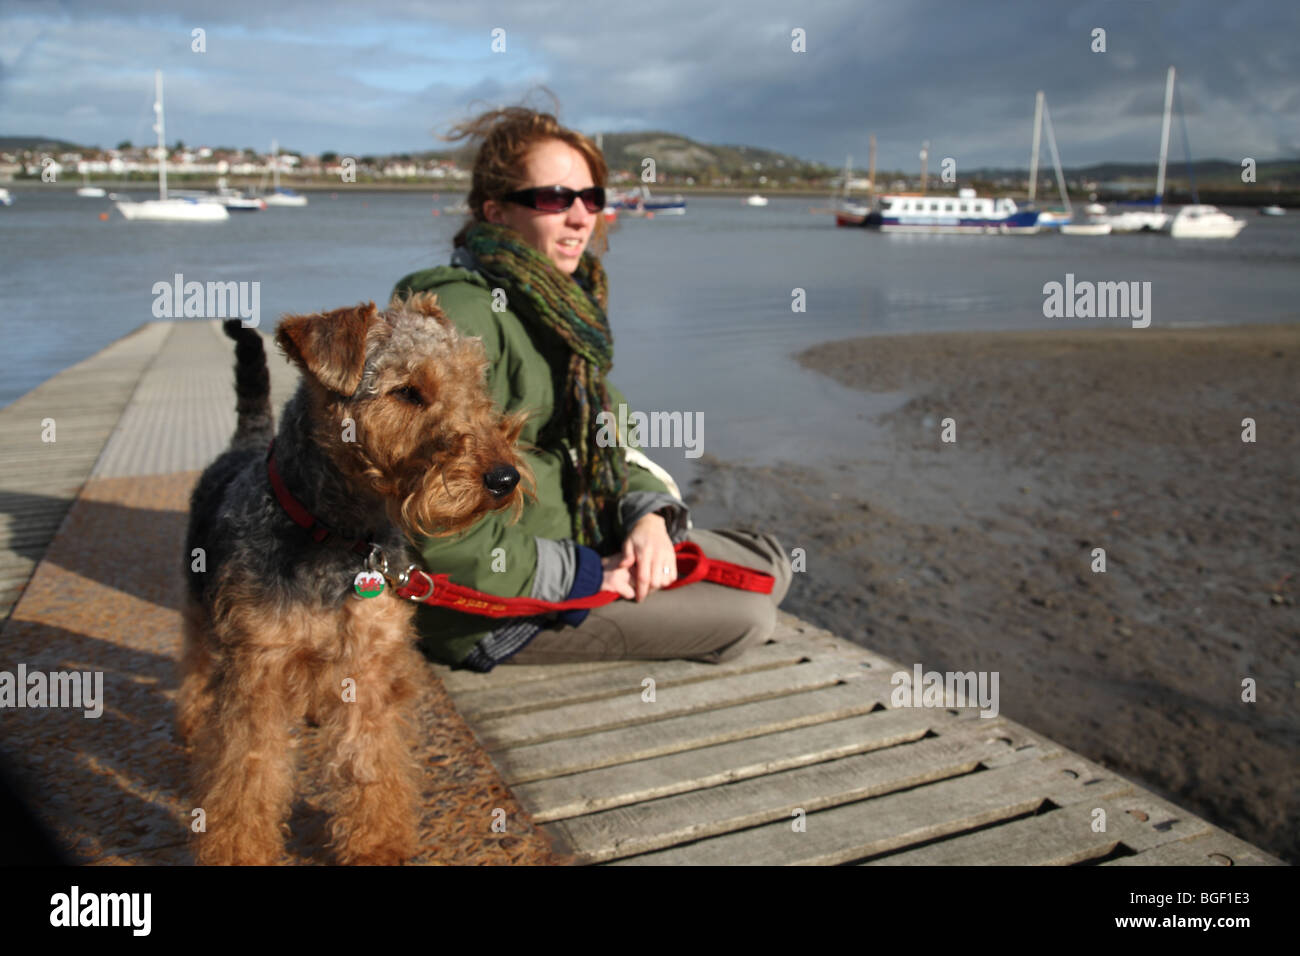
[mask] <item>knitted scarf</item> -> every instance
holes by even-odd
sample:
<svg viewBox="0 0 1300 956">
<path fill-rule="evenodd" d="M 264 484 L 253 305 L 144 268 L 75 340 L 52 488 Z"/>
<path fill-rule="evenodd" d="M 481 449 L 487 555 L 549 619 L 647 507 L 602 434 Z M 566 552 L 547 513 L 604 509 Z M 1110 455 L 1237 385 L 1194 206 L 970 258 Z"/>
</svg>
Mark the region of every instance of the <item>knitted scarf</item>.
<svg viewBox="0 0 1300 956">
<path fill-rule="evenodd" d="M 510 228 L 481 221 L 467 233 L 465 244 L 489 278 L 504 288 L 509 308 L 528 326 L 563 343 L 570 353 L 565 381 L 562 429 L 577 455 L 576 482 L 567 490 L 575 540 L 596 548 L 602 540 L 600 515 L 626 491 L 627 466 L 622 447 L 598 445 L 597 415 L 602 411 L 614 413 L 605 378 L 612 366 L 613 349 L 612 336 L 605 313 L 608 293 L 606 274 L 598 258 L 586 251 L 571 278 Z"/>
</svg>

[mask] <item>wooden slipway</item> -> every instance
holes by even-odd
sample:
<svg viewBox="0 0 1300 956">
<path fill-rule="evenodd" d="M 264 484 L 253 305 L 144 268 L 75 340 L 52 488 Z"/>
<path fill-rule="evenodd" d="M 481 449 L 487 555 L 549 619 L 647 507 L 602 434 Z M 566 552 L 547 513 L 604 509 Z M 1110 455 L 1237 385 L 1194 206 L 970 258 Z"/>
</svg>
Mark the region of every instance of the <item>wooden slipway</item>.
<svg viewBox="0 0 1300 956">
<path fill-rule="evenodd" d="M 501 667 L 486 675 L 435 667 L 459 710 L 522 806 L 558 845 L 584 862 L 618 864 L 923 864 L 1278 865 L 1281 861 L 1003 716 L 982 717 L 978 707 L 893 707 L 891 676 L 907 667 L 783 614 L 771 641 L 722 666 L 676 661 Z M 214 322 L 150 323 L 0 410 L 0 596 L 6 616 L 86 479 L 200 470 L 224 447 L 234 423 L 230 344 Z M 285 363 L 273 359 L 273 390 L 278 405 L 287 397 L 297 375 Z M 42 421 L 55 419 L 57 441 L 42 442 Z"/>
</svg>

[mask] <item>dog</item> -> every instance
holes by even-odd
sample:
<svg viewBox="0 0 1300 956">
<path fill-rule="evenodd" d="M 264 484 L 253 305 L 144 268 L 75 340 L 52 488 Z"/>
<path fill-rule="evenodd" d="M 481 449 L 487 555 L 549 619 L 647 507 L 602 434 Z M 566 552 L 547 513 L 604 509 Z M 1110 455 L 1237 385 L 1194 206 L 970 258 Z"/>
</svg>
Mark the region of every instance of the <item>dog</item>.
<svg viewBox="0 0 1300 956">
<path fill-rule="evenodd" d="M 203 472 L 192 494 L 185 556 L 187 581 L 178 730 L 193 752 L 193 783 L 203 824 L 196 827 L 195 856 L 203 864 L 267 864 L 280 862 L 294 790 L 291 726 L 306 719 L 318 724 L 330 751 L 331 847 L 340 863 L 390 865 L 409 860 L 416 850 L 416 765 L 411 744 L 411 711 L 424 664 L 414 643 L 414 605 L 395 596 L 384 579 L 409 566 L 408 536 L 455 534 L 493 511 L 511 506 L 518 517 L 531 476 L 515 448 L 527 414 L 502 415 L 485 389 L 486 354 L 479 339 L 462 336 L 438 307 L 435 295 L 419 294 L 378 311 L 373 302 L 324 314 L 286 316 L 277 327 L 276 342 L 303 374 L 274 437 L 266 357 L 261 334 L 231 319 L 222 328 L 235 341 L 237 428 L 228 449 Z"/>
</svg>

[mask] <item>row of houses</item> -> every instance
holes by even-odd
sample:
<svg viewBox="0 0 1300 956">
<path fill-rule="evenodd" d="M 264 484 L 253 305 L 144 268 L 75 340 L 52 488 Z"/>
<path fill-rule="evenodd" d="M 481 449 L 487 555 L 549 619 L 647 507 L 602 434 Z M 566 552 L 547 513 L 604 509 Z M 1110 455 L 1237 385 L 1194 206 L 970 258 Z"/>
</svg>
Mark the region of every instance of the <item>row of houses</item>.
<svg viewBox="0 0 1300 956">
<path fill-rule="evenodd" d="M 470 179 L 470 173 L 448 160 L 411 161 L 396 159 L 382 159 L 363 162 L 358 158 L 326 154 L 330 160 L 285 153 L 274 159 L 247 151 L 221 150 L 203 147 L 194 149 L 170 149 L 167 158 L 168 171 L 176 175 L 223 176 L 258 176 L 268 174 L 278 165 L 281 176 L 311 178 L 342 178 L 349 173 L 365 179 L 381 178 L 421 179 L 458 181 Z M 0 152 L 0 181 L 22 176 L 57 180 L 72 176 L 128 176 L 134 173 L 157 175 L 158 163 L 156 147 L 95 151 L 51 151 L 27 150 Z"/>
</svg>

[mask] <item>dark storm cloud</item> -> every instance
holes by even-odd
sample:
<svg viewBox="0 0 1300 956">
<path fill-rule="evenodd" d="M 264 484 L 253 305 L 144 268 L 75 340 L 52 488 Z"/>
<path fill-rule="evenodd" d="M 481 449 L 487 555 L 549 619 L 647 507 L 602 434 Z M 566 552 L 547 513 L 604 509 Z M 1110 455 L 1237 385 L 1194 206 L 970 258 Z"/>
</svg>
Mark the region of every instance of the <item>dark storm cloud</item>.
<svg viewBox="0 0 1300 956">
<path fill-rule="evenodd" d="M 514 102 L 539 83 L 556 91 L 567 122 L 589 131 L 660 128 L 710 141 L 753 144 L 838 164 L 847 152 L 865 163 L 867 134 L 876 133 L 881 167 L 915 169 L 920 142 L 930 140 L 932 157 L 954 156 L 960 166 L 1026 164 L 1035 89 L 1045 89 L 1065 163 L 1155 160 L 1166 65 L 1175 63 L 1195 155 L 1228 158 L 1290 156 L 1300 151 L 1300 54 L 1296 49 L 1297 4 L 1272 0 L 1226 3 L 1211 0 L 1084 2 L 823 2 L 592 4 L 527 1 L 491 4 L 258 2 L 138 4 L 112 1 L 91 3 L 8 3 L 0 32 L 0 103 L 5 133 L 38 133 L 103 144 L 148 138 L 151 72 L 156 66 L 167 73 L 168 139 L 264 147 L 273 135 L 297 149 L 378 152 L 436 147 L 432 128 L 444 129 L 475 103 Z M 190 53 L 190 30 L 207 29 L 208 53 Z M 506 30 L 507 53 L 490 52 L 490 33 Z M 1107 52 L 1091 52 L 1091 31 L 1106 29 Z M 806 30 L 807 53 L 791 52 L 793 28 Z"/>
</svg>

